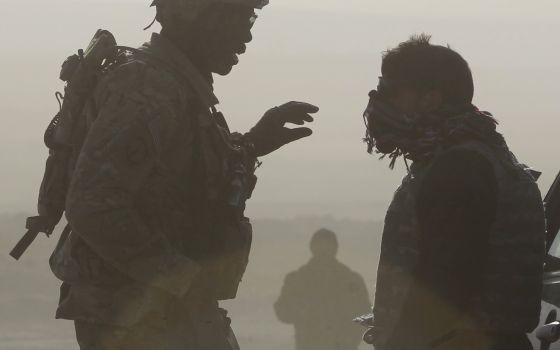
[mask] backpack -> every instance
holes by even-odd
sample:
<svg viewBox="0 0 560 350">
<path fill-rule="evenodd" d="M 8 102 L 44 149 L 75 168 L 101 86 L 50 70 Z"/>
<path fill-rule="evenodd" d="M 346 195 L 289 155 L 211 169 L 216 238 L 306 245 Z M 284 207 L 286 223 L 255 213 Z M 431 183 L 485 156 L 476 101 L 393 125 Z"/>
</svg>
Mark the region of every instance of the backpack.
<svg viewBox="0 0 560 350">
<path fill-rule="evenodd" d="M 59 104 L 60 109 L 48 126 L 44 135 L 44 142 L 49 151 L 44 174 L 38 197 L 38 216 L 28 218 L 26 224 L 27 232 L 9 254 L 18 261 L 40 233 L 44 233 L 49 237 L 61 220 L 65 209 L 65 200 L 73 170 L 74 161 L 79 153 L 87 133 L 85 117 L 82 112 L 87 101 L 93 93 L 101 77 L 118 64 L 126 51 L 137 51 L 134 49 L 117 45 L 115 38 L 109 31 L 99 29 L 96 33 L 85 51 L 80 49 L 77 54 L 68 57 L 61 67 L 60 79 L 66 84 L 63 94 L 57 91 L 55 95 Z M 66 235 L 71 231 L 67 225 L 62 234 Z"/>
</svg>

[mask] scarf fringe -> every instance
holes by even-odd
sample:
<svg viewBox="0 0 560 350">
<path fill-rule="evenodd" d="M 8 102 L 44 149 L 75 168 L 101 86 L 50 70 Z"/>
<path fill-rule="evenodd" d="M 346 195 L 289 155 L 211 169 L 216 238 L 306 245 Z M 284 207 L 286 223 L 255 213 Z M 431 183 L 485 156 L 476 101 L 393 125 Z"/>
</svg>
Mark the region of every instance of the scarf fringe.
<svg viewBox="0 0 560 350">
<path fill-rule="evenodd" d="M 502 147 L 506 147 L 504 137 L 495 130 L 499 122 L 488 112 L 481 111 L 473 106 L 474 110 L 452 117 L 446 118 L 442 125 L 436 127 L 422 128 L 418 128 L 415 137 L 409 137 L 403 136 L 399 146 L 393 151 L 389 153 L 383 153 L 376 149 L 376 141 L 372 136 L 368 128 L 366 134 L 363 140 L 367 145 L 367 150 L 369 154 L 377 153 L 382 155 L 378 158 L 382 160 L 386 158 L 390 158 L 389 167 L 393 171 L 398 159 L 402 156 L 405 162 L 407 169 L 409 170 L 407 159 L 414 159 L 418 157 L 429 156 L 440 145 L 468 138 L 476 138 Z M 415 157 L 411 157 L 414 153 Z"/>
</svg>

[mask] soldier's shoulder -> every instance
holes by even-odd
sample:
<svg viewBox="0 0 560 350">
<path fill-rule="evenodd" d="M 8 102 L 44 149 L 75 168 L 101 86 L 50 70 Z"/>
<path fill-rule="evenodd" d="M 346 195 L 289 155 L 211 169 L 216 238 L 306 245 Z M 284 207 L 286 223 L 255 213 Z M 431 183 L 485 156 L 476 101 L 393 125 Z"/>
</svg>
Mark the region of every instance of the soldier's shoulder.
<svg viewBox="0 0 560 350">
<path fill-rule="evenodd" d="M 111 67 L 102 77 L 97 87 L 93 102 L 96 108 L 95 123 L 98 127 L 90 129 L 89 133 L 103 139 L 107 134 L 116 135 L 121 138 L 126 136 L 122 132 L 131 133 L 135 125 L 142 125 L 138 130 L 144 130 L 144 124 L 148 126 L 151 135 L 156 135 L 156 145 L 160 145 L 172 135 L 186 114 L 190 100 L 183 87 L 178 84 L 166 71 L 144 60 L 133 57 L 126 58 Z M 125 134 L 129 137 L 141 137 L 136 135 Z M 104 136 L 98 136 L 99 132 Z"/>
<path fill-rule="evenodd" d="M 133 99 L 139 99 L 143 101 L 150 99 L 173 102 L 177 103 L 190 98 L 193 93 L 191 87 L 181 81 L 164 65 L 139 54 L 134 54 L 127 56 L 118 63 L 113 66 L 105 75 L 100 84 L 100 88 L 102 92 L 115 93 L 127 96 Z"/>
</svg>

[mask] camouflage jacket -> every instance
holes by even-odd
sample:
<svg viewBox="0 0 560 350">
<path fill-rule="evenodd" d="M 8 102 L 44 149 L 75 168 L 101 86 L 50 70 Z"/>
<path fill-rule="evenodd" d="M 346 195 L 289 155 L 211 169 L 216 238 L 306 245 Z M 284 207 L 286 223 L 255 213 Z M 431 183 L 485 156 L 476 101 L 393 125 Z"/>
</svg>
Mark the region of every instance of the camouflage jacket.
<svg viewBox="0 0 560 350">
<path fill-rule="evenodd" d="M 136 322 L 147 314 L 162 312 L 165 304 L 178 298 L 203 298 L 212 300 L 233 298 L 247 262 L 251 239 L 251 229 L 248 220 L 243 216 L 244 199 L 235 208 L 225 202 L 234 171 L 244 173 L 239 181 L 247 188 L 242 198 L 248 198 L 256 180 L 253 175 L 255 161 L 235 143 L 221 114 L 210 112 L 218 102 L 208 81 L 201 76 L 185 56 L 162 36 L 154 34 L 151 41 L 132 54 L 105 75 L 84 112 L 87 117 L 88 133 L 76 163 L 66 203 L 67 218 L 72 230 L 69 236 L 62 238 L 51 259 L 51 269 L 64 282 L 57 317 L 124 325 Z"/>
</svg>

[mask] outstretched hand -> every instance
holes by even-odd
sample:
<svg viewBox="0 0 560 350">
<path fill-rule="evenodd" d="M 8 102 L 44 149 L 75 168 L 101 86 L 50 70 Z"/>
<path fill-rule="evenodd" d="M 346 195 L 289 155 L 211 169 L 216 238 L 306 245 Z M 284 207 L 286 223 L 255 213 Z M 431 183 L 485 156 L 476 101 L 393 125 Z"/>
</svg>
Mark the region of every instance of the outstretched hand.
<svg viewBox="0 0 560 350">
<path fill-rule="evenodd" d="M 312 130 L 306 127 L 290 128 L 286 127 L 287 123 L 303 126 L 307 122 L 311 122 L 315 119 L 310 115 L 319 111 L 319 107 L 303 102 L 290 102 L 277 107 L 273 108 L 266 112 L 259 122 L 250 131 L 247 135 L 251 142 L 254 144 L 256 156 L 259 157 L 269 154 L 287 144 L 312 135 Z"/>
</svg>

